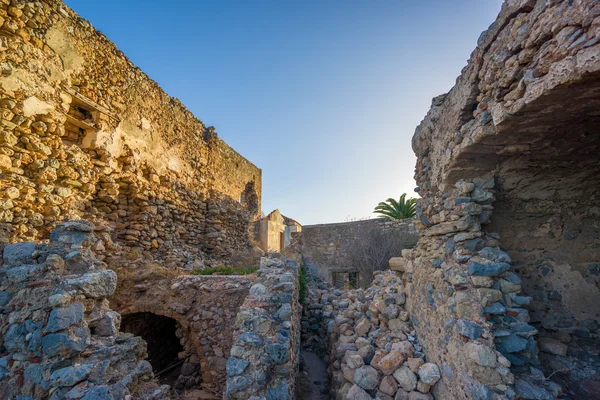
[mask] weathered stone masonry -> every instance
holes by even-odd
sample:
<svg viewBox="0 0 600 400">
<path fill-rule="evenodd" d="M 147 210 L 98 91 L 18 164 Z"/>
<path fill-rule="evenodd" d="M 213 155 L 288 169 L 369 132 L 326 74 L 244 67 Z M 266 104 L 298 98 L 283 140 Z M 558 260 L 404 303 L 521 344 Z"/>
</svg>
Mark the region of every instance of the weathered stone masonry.
<svg viewBox="0 0 600 400">
<path fill-rule="evenodd" d="M 241 306 L 235 323 L 234 342 L 226 365 L 227 381 L 224 399 L 243 399 L 291 400 L 296 398 L 295 386 L 299 363 L 301 307 L 299 303 L 299 265 L 296 261 L 271 258 L 262 258 L 256 281 L 250 289 L 250 293 Z"/>
<path fill-rule="evenodd" d="M 152 367 L 146 358 L 146 344 L 141 338 L 119 332 L 121 316 L 109 308 L 107 299 L 115 290 L 117 281 L 115 272 L 105 268 L 105 264 L 94 258 L 89 249 L 94 240 L 92 224 L 80 221 L 61 224 L 52 233 L 49 244 L 21 243 L 6 246 L 0 259 L 0 398 L 7 399 L 55 399 L 74 398 L 87 400 L 112 398 L 121 399 L 130 394 L 136 398 L 155 399 L 168 399 L 168 386 L 159 387 L 153 380 Z"/>
<path fill-rule="evenodd" d="M 372 229 L 377 229 L 383 232 L 392 232 L 409 236 L 413 235 L 416 242 L 417 231 L 414 220 L 400 220 L 394 221 L 386 219 L 372 219 L 368 220 L 303 226 L 303 230 L 294 237 L 301 241 L 300 250 L 305 266 L 313 273 L 332 284 L 333 272 L 355 271 L 357 267 L 349 259 L 349 249 L 357 244 L 357 238 L 361 231 L 368 231 Z M 358 278 L 363 282 L 370 282 L 370 277 L 363 276 Z"/>
<path fill-rule="evenodd" d="M 206 127 L 176 99 L 170 97 L 130 61 L 104 36 L 58 0 L 30 2 L 2 0 L 0 4 L 0 182 L 0 242 L 44 239 L 57 221 L 74 218 L 104 221 L 116 228 L 114 240 L 165 255 L 173 247 L 197 248 L 216 257 L 225 257 L 248 242 L 247 222 L 259 213 L 261 194 L 261 171 L 217 137 L 212 127 Z"/>
<path fill-rule="evenodd" d="M 233 329 L 240 307 L 244 301 L 255 278 L 254 276 L 183 276 L 169 277 L 161 276 L 164 270 L 149 270 L 145 265 L 126 273 L 118 271 L 119 281 L 116 292 L 110 299 L 112 308 L 123 316 L 124 322 L 127 318 L 150 317 L 148 323 L 141 323 L 139 327 L 132 326 L 133 330 L 123 329 L 148 340 L 152 339 L 152 322 L 154 316 L 166 317 L 175 321 L 177 330 L 169 333 L 176 335 L 182 349 L 174 358 L 182 361 L 179 376 L 173 386 L 177 391 L 200 387 L 209 389 L 213 392 L 221 392 L 225 386 L 226 368 L 226 361 L 233 343 Z M 163 340 L 169 332 L 157 332 L 158 337 L 156 343 L 148 344 L 150 357 L 153 352 L 162 353 Z"/>
<path fill-rule="evenodd" d="M 570 362 L 566 351 L 581 337 L 593 341 L 598 335 L 600 290 L 597 267 L 600 257 L 599 207 L 600 169 L 597 156 L 600 150 L 599 122 L 600 94 L 600 3 L 587 0 L 561 1 L 506 1 L 496 21 L 482 34 L 468 64 L 449 93 L 435 98 L 431 109 L 413 136 L 413 148 L 418 157 L 415 177 L 420 195 L 419 212 L 423 233 L 416 249 L 405 253 L 395 266 L 413 278 L 406 302 L 428 357 L 442 366 L 442 380 L 454 398 L 487 398 L 513 395 L 511 376 L 504 371 L 508 365 L 518 376 L 514 388 L 520 396 L 557 396 L 556 387 L 541 379 L 523 375 L 531 364 L 548 374 L 566 367 L 571 379 L 581 381 L 568 390 L 584 397 L 598 392 L 597 376 L 581 374 L 584 369 Z M 502 354 L 502 358 L 486 350 L 493 347 Z M 476 370 L 468 368 L 474 362 L 480 365 Z M 542 365 L 538 357 L 538 346 L 542 351 Z"/>
</svg>

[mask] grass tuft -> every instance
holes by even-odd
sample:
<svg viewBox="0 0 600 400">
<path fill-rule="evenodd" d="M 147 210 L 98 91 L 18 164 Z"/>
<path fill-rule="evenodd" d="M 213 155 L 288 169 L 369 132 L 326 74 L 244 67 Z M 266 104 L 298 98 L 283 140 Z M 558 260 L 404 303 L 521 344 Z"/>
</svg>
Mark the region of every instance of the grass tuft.
<svg viewBox="0 0 600 400">
<path fill-rule="evenodd" d="M 198 275 L 202 276 L 211 275 L 248 275 L 256 272 L 259 268 L 259 266 L 252 266 L 240 268 L 236 268 L 229 266 L 225 266 L 223 267 L 207 268 L 198 270 L 194 270 L 190 273 L 193 275 Z"/>
</svg>

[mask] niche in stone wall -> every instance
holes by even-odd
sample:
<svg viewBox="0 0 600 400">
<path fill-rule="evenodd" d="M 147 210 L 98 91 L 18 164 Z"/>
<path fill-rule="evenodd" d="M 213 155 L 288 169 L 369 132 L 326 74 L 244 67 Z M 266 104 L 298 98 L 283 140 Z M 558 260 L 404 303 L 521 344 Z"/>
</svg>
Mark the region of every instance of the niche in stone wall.
<svg viewBox="0 0 600 400">
<path fill-rule="evenodd" d="M 173 386 L 181 374 L 185 359 L 180 360 L 179 355 L 184 350 L 176 333 L 177 332 L 178 324 L 174 319 L 146 312 L 122 315 L 121 332 L 131 333 L 137 336 L 141 336 L 147 343 L 148 360 L 151 364 L 155 375 L 161 383 L 168 384 Z"/>
<path fill-rule="evenodd" d="M 76 91 L 67 88 L 63 89 L 70 95 L 71 99 L 70 106 L 66 113 L 65 132 L 64 140 L 76 144 L 81 144 L 86 137 L 97 132 L 102 129 L 116 124 L 119 120 L 118 116 L 106 108 L 98 104 Z"/>
</svg>

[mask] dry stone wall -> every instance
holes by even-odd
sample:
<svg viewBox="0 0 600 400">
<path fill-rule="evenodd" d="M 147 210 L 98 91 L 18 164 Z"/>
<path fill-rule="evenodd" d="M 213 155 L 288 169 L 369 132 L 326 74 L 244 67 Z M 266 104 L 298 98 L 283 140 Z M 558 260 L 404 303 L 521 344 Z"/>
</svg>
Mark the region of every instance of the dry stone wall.
<svg viewBox="0 0 600 400">
<path fill-rule="evenodd" d="M 0 177 L 0 242 L 44 239 L 56 223 L 64 219 L 79 218 L 104 222 L 116 228 L 114 240 L 163 255 L 175 248 L 198 248 L 216 257 L 224 257 L 248 244 L 247 224 L 260 210 L 261 188 L 261 171 L 218 138 L 212 127 L 206 127 L 176 99 L 170 97 L 153 81 L 127 59 L 107 38 L 58 0 L 27 2 L 6 0 L 0 2 Z"/>
<path fill-rule="evenodd" d="M 373 219 L 361 221 L 304 226 L 301 234 L 301 252 L 305 264 L 309 270 L 328 282 L 332 281 L 331 273 L 340 271 L 357 270 L 357 266 L 349 259 L 350 250 L 359 244 L 358 237 L 365 237 L 362 233 L 376 229 L 382 232 L 391 232 L 405 235 L 412 241 L 416 241 L 417 229 L 413 220 L 403 220 L 393 221 L 385 219 Z"/>
<path fill-rule="evenodd" d="M 419 226 L 422 230 L 418 246 L 390 264 L 410 277 L 406 303 L 427 356 L 442 366 L 442 380 L 455 398 L 487 398 L 516 395 L 525 398 L 554 398 L 560 389 L 543 376 L 568 377 L 564 390 L 571 396 L 589 396 L 598 391 L 598 363 L 583 361 L 597 350 L 592 344 L 598 336 L 598 300 L 600 292 L 596 271 L 599 256 L 598 227 L 599 172 L 597 158 L 600 147 L 597 111 L 600 105 L 600 4 L 589 0 L 559 1 L 507 0 L 495 22 L 480 36 L 477 47 L 450 92 L 433 99 L 432 107 L 413 136 L 413 148 L 418 158 L 415 177 L 421 198 L 418 205 Z M 495 347 L 503 357 L 482 357 Z M 579 348 L 578 335 L 588 338 L 586 348 Z M 517 376 L 513 387 L 507 367 Z"/>
<path fill-rule="evenodd" d="M 93 242 L 93 224 L 79 221 L 64 223 L 52 231 L 49 244 L 19 243 L 5 246 L 0 263 L 0 397 L 4 399 L 123 399 L 130 395 L 145 399 L 169 399 L 169 386 L 159 386 L 153 379 L 152 368 L 146 358 L 146 344 L 141 338 L 119 332 L 120 315 L 109 308 L 107 297 L 114 293 L 117 283 L 116 274 L 89 252 L 89 247 Z"/>
<path fill-rule="evenodd" d="M 118 268 L 119 283 L 115 294 L 110 297 L 111 307 L 125 317 L 142 313 L 148 313 L 173 319 L 177 324 L 177 336 L 183 349 L 177 356 L 183 363 L 180 374 L 173 386 L 178 391 L 200 387 L 213 393 L 222 393 L 226 382 L 226 361 L 229 356 L 231 347 L 234 341 L 233 330 L 238 312 L 255 278 L 254 276 L 183 276 L 169 277 L 164 268 L 151 268 L 146 264 L 141 264 L 137 268 L 125 267 L 127 271 Z M 145 339 L 145 331 L 140 328 L 136 332 Z"/>
<path fill-rule="evenodd" d="M 273 258 L 262 258 L 256 281 L 250 289 L 250 293 L 240 308 L 235 325 L 234 342 L 230 352 L 231 356 L 227 360 L 227 382 L 224 399 L 281 400 L 295 399 L 295 385 L 299 362 L 300 326 L 301 308 L 299 302 L 299 266 L 296 261 Z"/>
</svg>

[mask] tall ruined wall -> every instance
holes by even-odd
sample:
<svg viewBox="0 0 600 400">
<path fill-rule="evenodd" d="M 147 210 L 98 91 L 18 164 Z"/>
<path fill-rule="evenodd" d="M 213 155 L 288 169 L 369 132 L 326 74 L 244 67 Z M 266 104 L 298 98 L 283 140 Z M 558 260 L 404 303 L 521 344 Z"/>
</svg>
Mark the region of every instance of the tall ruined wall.
<svg viewBox="0 0 600 400">
<path fill-rule="evenodd" d="M 412 245 L 416 242 L 417 231 L 413 220 L 403 220 L 393 221 L 382 219 L 371 219 L 373 220 L 356 221 L 343 223 L 323 224 L 308 226 L 303 226 L 302 237 L 302 253 L 305 262 L 311 271 L 330 283 L 332 272 L 351 270 L 356 271 L 357 267 L 349 259 L 349 251 L 361 243 L 360 237 L 364 239 L 364 233 L 374 230 L 382 232 L 394 232 L 407 238 L 407 244 Z M 395 255 L 400 255 L 401 247 Z"/>
<path fill-rule="evenodd" d="M 170 97 L 153 81 L 127 59 L 108 39 L 59 1 L 48 0 L 37 2 L 0 2 L 0 63 L 2 70 L 0 81 L 0 182 L 2 189 L 0 204 L 0 240 L 7 242 L 23 239 L 45 238 L 56 221 L 77 217 L 107 221 L 118 229 L 116 239 L 149 250 L 188 245 L 221 255 L 241 247 L 247 242 L 247 221 L 259 213 L 261 192 L 261 171 L 233 150 L 192 114 L 176 99 Z M 226 237 L 238 234 L 245 239 L 228 241 Z"/>
<path fill-rule="evenodd" d="M 482 34 L 469 61 L 449 93 L 434 98 L 431 109 L 413 136 L 413 148 L 418 158 L 415 177 L 420 195 L 418 214 L 423 233 L 415 250 L 405 254 L 412 280 L 407 299 L 408 309 L 416 315 L 415 326 L 429 358 L 442 364 L 442 380 L 456 398 L 485 398 L 493 392 L 509 396 L 511 383 L 502 374 L 502 367 L 509 364 L 517 376 L 514 388 L 519 395 L 549 396 L 556 388 L 526 375 L 528 365 L 539 366 L 538 343 L 545 361 L 546 357 L 567 356 L 567 346 L 554 338 L 569 342 L 571 333 L 593 338 L 598 336 L 598 304 L 600 293 L 598 274 L 599 247 L 600 166 L 597 161 L 600 142 L 598 110 L 600 106 L 600 3 L 588 0 L 558 1 L 506 0 L 496 21 Z M 509 363 L 498 357 L 483 358 L 485 347 L 495 347 Z M 456 372 L 474 361 L 487 368 Z M 571 379 L 579 379 L 574 364 L 570 364 Z M 581 386 L 579 396 L 593 393 Z M 544 365 L 546 375 L 555 369 Z M 429 334 L 437 329 L 446 336 Z"/>
</svg>

